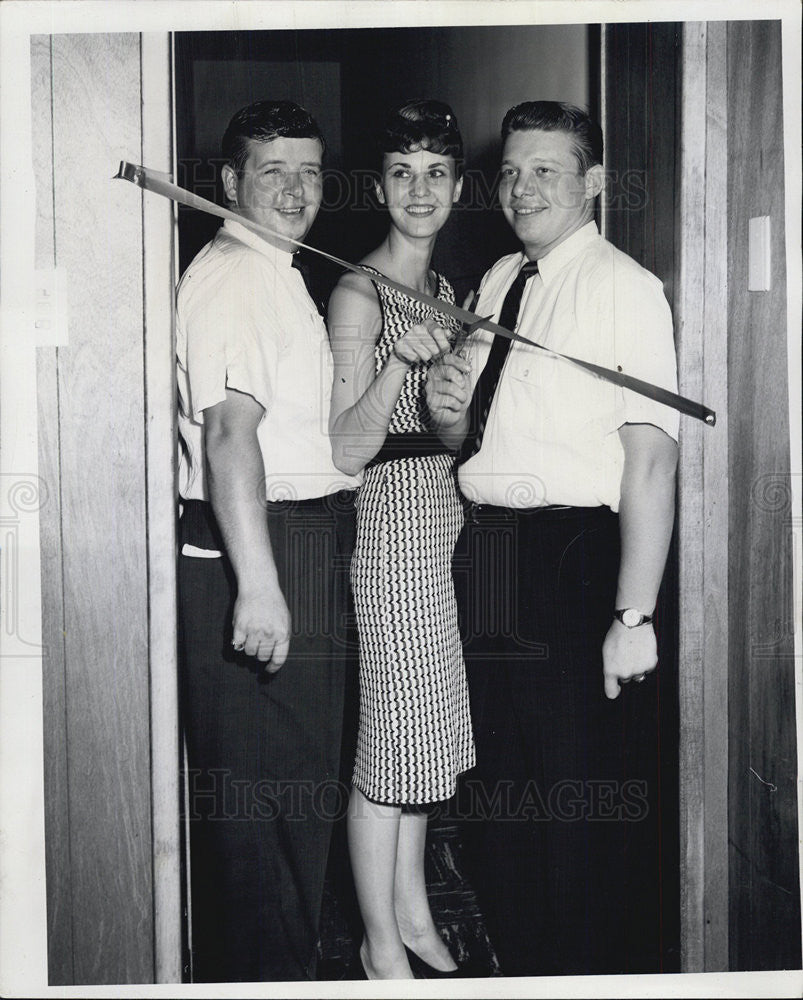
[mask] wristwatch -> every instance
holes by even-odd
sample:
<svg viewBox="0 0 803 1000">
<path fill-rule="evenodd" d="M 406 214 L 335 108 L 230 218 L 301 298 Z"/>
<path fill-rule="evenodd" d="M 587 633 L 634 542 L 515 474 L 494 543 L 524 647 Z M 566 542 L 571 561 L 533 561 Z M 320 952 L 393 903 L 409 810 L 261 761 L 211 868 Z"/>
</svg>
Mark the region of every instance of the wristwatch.
<svg viewBox="0 0 803 1000">
<path fill-rule="evenodd" d="M 626 627 L 630 629 L 649 623 L 653 622 L 653 616 L 644 614 L 633 608 L 615 609 L 615 618 Z"/>
</svg>

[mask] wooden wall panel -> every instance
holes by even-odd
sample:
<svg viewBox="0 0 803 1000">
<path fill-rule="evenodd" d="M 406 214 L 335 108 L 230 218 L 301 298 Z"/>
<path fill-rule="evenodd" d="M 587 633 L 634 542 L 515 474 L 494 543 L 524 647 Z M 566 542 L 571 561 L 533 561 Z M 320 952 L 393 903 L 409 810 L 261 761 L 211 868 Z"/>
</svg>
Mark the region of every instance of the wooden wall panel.
<svg viewBox="0 0 803 1000">
<path fill-rule="evenodd" d="M 61 521 L 58 404 L 58 348 L 44 345 L 37 350 L 37 390 L 39 430 L 39 468 L 48 490 L 48 501 L 40 511 L 43 672 L 43 701 L 45 780 L 46 875 L 48 911 L 48 967 L 51 983 L 73 982 L 72 949 L 72 918 L 66 718 L 66 687 L 64 649 L 64 619 L 61 552 Z M 31 57 L 33 166 L 41 196 L 36 199 L 36 232 L 35 265 L 38 270 L 55 267 L 53 200 L 52 93 L 52 42 L 50 36 L 35 36 L 31 42 Z"/>
<path fill-rule="evenodd" d="M 704 837 L 706 884 L 704 917 L 705 971 L 728 970 L 728 789 L 727 784 L 728 734 L 727 711 L 728 702 L 729 512 L 728 482 L 729 390 L 726 376 L 728 345 L 727 302 L 729 276 L 724 264 L 727 254 L 727 174 L 728 152 L 727 113 L 727 41 L 725 25 L 711 22 L 707 25 L 705 136 L 706 174 L 705 245 L 703 325 L 704 353 L 702 396 L 719 415 L 716 428 L 704 427 L 702 532 L 705 543 L 703 601 L 706 619 L 702 636 L 704 696 L 706 825 Z"/>
<path fill-rule="evenodd" d="M 784 180 L 780 22 L 756 21 L 728 24 L 729 217 L 729 295 L 730 463 L 731 597 L 729 622 L 731 655 L 730 704 L 731 969 L 799 968 L 801 963 L 792 612 L 792 539 L 787 377 L 786 276 L 784 258 Z M 765 215 L 772 217 L 772 288 L 766 292 L 748 292 L 748 218 Z"/>
<path fill-rule="evenodd" d="M 127 186 L 110 180 L 121 158 L 135 158 L 141 147 L 140 37 L 133 35 L 61 35 L 53 37 L 53 126 L 55 262 L 69 273 L 70 307 L 69 345 L 58 349 L 58 389 L 66 705 L 73 966 L 74 983 L 147 982 L 153 980 L 153 938 L 148 676 L 147 558 L 145 529 L 142 244 L 141 201 Z"/>
</svg>

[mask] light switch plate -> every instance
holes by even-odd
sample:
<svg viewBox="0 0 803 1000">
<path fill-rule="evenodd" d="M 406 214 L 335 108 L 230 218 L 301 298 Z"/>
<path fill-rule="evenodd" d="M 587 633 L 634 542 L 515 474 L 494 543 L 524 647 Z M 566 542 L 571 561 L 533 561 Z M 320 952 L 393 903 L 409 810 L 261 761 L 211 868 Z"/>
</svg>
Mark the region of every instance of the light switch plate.
<svg viewBox="0 0 803 1000">
<path fill-rule="evenodd" d="M 64 268 L 50 268 L 35 270 L 35 313 L 34 320 L 36 343 L 40 346 L 67 346 L 68 342 L 69 315 L 68 310 L 68 286 L 67 273 Z"/>
<path fill-rule="evenodd" d="M 769 291 L 771 286 L 771 273 L 770 240 L 771 233 L 770 216 L 762 216 L 749 219 L 749 262 L 748 291 Z"/>
</svg>

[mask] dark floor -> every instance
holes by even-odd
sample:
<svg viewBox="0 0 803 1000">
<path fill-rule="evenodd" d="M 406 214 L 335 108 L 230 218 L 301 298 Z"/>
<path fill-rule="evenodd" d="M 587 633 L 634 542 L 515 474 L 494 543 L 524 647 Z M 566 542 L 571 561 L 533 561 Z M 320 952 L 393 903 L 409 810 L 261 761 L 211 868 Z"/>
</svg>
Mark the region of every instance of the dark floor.
<svg viewBox="0 0 803 1000">
<path fill-rule="evenodd" d="M 473 976 L 501 976 L 494 951 L 488 938 L 473 890 L 464 877 L 458 828 L 452 819 L 433 817 L 429 824 L 426 859 L 426 875 L 431 907 L 435 921 L 457 963 L 470 963 Z M 344 837 L 344 824 L 340 824 L 335 834 L 323 903 L 318 980 L 340 980 L 352 978 L 351 969 L 357 961 L 357 952 L 362 936 L 362 929 L 351 882 Z"/>
</svg>

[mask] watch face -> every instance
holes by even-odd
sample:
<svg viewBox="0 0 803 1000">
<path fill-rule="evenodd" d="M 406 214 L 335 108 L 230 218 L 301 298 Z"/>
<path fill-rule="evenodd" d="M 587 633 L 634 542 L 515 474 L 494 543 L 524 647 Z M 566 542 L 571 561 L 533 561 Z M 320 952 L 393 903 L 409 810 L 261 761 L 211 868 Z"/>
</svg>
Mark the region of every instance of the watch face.
<svg viewBox="0 0 803 1000">
<path fill-rule="evenodd" d="M 641 623 L 642 617 L 641 613 L 635 609 L 629 608 L 623 612 L 621 621 L 624 625 L 631 628 L 637 626 Z"/>
</svg>

